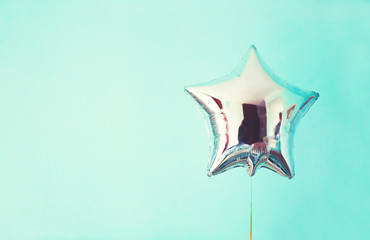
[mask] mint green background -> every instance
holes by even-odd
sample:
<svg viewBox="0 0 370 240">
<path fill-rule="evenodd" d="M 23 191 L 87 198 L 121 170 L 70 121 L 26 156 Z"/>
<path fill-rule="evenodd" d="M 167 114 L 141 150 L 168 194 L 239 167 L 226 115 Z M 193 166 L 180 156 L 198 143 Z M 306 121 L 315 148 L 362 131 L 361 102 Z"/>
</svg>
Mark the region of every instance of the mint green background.
<svg viewBox="0 0 370 240">
<path fill-rule="evenodd" d="M 249 239 L 249 208 L 250 180 L 244 169 L 236 169 L 212 178 L 206 176 L 209 142 L 204 122 L 194 103 L 183 91 L 183 86 L 204 82 L 229 73 L 236 65 L 251 44 L 255 44 L 266 62 L 274 72 L 290 83 L 320 93 L 320 97 L 298 126 L 295 139 L 296 177 L 289 181 L 267 170 L 259 170 L 253 181 L 254 239 L 369 239 L 369 176 L 370 170 L 368 155 L 369 143 L 370 1 L 257 1 L 226 0 L 220 1 L 164 1 L 0 1 L 0 239 L 80 240 L 115 239 Z"/>
</svg>

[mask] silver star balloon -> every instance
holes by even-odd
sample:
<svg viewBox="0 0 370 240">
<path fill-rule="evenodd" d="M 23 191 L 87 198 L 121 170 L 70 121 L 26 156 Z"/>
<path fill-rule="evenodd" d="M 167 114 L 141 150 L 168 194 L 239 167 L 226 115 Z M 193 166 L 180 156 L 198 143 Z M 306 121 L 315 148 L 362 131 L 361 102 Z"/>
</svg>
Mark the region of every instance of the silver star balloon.
<svg viewBox="0 0 370 240">
<path fill-rule="evenodd" d="M 236 167 L 246 167 L 248 175 L 253 176 L 258 169 L 262 167 L 267 168 L 289 179 L 294 176 L 294 165 L 292 151 L 293 137 L 296 125 L 319 96 L 316 92 L 300 89 L 285 82 L 272 73 L 262 60 L 255 47 L 251 46 L 246 56 L 232 73 L 226 76 L 207 83 L 186 87 L 185 89 L 197 103 L 206 120 L 211 137 L 211 142 L 208 169 L 208 176 L 216 175 Z"/>
</svg>

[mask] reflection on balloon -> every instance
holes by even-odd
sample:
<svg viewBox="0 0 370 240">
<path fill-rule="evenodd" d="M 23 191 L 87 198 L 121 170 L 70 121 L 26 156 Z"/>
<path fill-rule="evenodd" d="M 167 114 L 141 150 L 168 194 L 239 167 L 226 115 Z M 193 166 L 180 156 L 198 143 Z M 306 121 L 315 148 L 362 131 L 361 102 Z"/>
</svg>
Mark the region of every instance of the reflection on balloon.
<svg viewBox="0 0 370 240">
<path fill-rule="evenodd" d="M 303 90 L 285 82 L 272 73 L 262 59 L 254 46 L 252 46 L 237 68 L 230 75 L 206 83 L 184 88 L 195 100 L 205 117 L 211 137 L 211 144 L 208 168 L 208 176 L 216 175 L 236 167 L 246 167 L 248 175 L 253 176 L 258 169 L 262 167 L 267 168 L 289 179 L 294 176 L 294 165 L 292 153 L 293 135 L 297 124 L 318 97 L 318 93 Z"/>
</svg>

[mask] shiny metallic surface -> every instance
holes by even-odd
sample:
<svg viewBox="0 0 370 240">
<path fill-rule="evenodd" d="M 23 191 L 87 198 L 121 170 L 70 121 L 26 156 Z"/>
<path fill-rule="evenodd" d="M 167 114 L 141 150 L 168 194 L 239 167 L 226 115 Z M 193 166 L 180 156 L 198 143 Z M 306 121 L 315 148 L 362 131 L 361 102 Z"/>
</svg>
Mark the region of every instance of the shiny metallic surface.
<svg viewBox="0 0 370 240">
<path fill-rule="evenodd" d="M 319 96 L 316 92 L 306 91 L 286 83 L 272 73 L 262 59 L 253 45 L 237 68 L 229 75 L 204 84 L 186 87 L 187 92 L 196 102 L 206 120 L 211 139 L 208 169 L 208 176 L 216 175 L 236 167 L 246 167 L 248 175 L 253 176 L 260 167 L 267 168 L 289 179 L 294 176 L 294 163 L 292 153 L 293 137 L 296 125 Z"/>
</svg>

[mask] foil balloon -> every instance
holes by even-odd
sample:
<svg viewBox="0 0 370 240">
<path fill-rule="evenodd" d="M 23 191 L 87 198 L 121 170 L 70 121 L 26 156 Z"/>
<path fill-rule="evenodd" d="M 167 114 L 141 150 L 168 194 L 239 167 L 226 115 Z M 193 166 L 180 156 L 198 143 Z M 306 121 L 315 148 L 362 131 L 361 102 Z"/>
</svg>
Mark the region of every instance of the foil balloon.
<svg viewBox="0 0 370 240">
<path fill-rule="evenodd" d="M 293 137 L 297 124 L 318 97 L 318 93 L 304 90 L 289 84 L 277 77 L 267 66 L 263 61 L 255 47 L 251 46 L 246 55 L 232 73 L 221 78 L 207 83 L 186 87 L 187 93 L 195 100 L 206 120 L 211 139 L 208 169 L 208 176 L 216 175 L 236 167 L 246 167 L 247 173 L 252 177 L 259 168 L 266 168 L 290 179 L 295 175 L 292 151 Z"/>
</svg>

